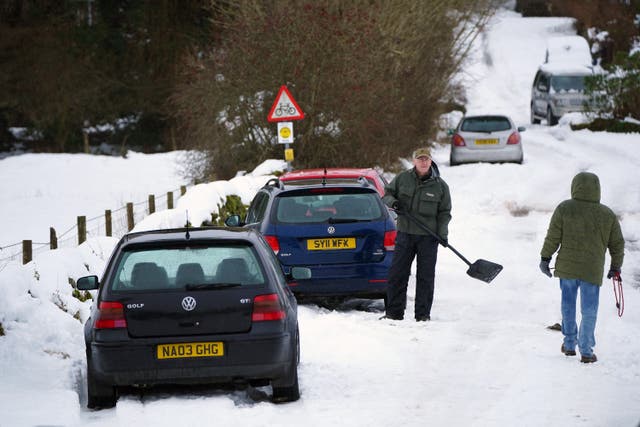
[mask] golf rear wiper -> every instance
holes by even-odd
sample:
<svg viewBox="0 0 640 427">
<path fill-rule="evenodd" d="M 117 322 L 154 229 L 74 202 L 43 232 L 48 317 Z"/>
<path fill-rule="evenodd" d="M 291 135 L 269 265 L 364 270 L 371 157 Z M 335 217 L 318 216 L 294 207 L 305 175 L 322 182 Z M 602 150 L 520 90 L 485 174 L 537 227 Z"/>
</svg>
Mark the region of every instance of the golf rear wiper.
<svg viewBox="0 0 640 427">
<path fill-rule="evenodd" d="M 239 287 L 243 285 L 240 283 L 208 283 L 192 284 L 190 283 L 185 285 L 185 290 L 198 290 L 219 289 L 230 288 L 235 287 Z"/>
</svg>

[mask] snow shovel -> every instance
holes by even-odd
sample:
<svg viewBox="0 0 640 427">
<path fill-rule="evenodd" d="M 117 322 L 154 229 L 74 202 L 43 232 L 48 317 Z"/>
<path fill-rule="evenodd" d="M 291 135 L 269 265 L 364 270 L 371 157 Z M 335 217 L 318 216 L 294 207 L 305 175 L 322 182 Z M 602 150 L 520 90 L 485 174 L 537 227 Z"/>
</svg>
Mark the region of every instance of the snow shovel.
<svg viewBox="0 0 640 427">
<path fill-rule="evenodd" d="M 397 214 L 406 216 L 409 220 L 433 236 L 441 244 L 451 250 L 469 266 L 467 273 L 470 276 L 476 279 L 489 283 L 500 273 L 503 268 L 503 266 L 493 262 L 481 259 L 476 260 L 474 263 L 470 263 L 465 257 L 452 246 L 446 242 L 434 232 L 409 213 L 401 211 L 396 211 Z"/>
</svg>

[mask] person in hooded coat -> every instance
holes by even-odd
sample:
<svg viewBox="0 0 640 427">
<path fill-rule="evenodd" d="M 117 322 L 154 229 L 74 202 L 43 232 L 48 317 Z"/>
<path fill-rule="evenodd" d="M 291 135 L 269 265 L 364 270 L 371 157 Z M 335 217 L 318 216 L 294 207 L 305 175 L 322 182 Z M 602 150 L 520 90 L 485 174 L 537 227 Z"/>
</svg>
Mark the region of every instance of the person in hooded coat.
<svg viewBox="0 0 640 427">
<path fill-rule="evenodd" d="M 599 293 L 604 273 L 605 255 L 608 248 L 611 259 L 611 263 L 607 277 L 611 278 L 620 276 L 624 255 L 624 240 L 618 219 L 611 209 L 600 202 L 600 183 L 597 175 L 587 172 L 580 172 L 573 178 L 571 186 L 571 199 L 561 202 L 554 210 L 541 252 L 540 270 L 548 277 L 552 277 L 549 264 L 553 255 L 558 251 L 554 275 L 560 279 L 562 324 L 561 328 L 564 338 L 561 350 L 567 356 L 577 355 L 575 349 L 577 345 L 581 354 L 581 362 L 588 363 L 596 362 L 597 358 L 593 351 L 595 344 L 595 330 L 599 300 Z M 580 295 L 581 318 L 579 329 L 576 321 L 576 305 L 578 291 Z"/>
</svg>

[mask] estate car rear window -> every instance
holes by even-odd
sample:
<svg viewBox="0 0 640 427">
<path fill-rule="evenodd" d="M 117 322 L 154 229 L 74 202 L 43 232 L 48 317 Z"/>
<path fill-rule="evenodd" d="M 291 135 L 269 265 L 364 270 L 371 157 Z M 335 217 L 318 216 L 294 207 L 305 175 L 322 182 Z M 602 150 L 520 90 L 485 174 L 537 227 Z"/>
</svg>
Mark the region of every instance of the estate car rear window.
<svg viewBox="0 0 640 427">
<path fill-rule="evenodd" d="M 276 222 L 293 224 L 326 222 L 331 223 L 367 221 L 379 219 L 383 214 L 380 205 L 378 193 L 373 192 L 359 193 L 346 193 L 338 188 L 319 188 L 306 193 L 279 197 L 276 209 Z"/>
<path fill-rule="evenodd" d="M 511 129 L 511 124 L 507 118 L 498 116 L 488 116 L 486 117 L 473 117 L 464 119 L 464 120 L 461 126 L 461 131 L 474 132 L 490 132 L 503 131 Z"/>
<path fill-rule="evenodd" d="M 256 285 L 261 285 L 265 283 L 264 275 L 254 249 L 250 246 L 238 244 L 228 245 L 185 245 L 166 247 L 137 247 L 122 253 L 109 288 L 117 292 L 140 291 L 160 291 L 209 289 Z"/>
</svg>

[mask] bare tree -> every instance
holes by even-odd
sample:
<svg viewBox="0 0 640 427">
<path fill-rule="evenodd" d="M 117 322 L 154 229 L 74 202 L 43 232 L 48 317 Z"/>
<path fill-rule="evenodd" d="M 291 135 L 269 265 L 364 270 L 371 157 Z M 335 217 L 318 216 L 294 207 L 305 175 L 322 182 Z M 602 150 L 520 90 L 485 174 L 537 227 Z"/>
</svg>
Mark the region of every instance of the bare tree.
<svg viewBox="0 0 640 427">
<path fill-rule="evenodd" d="M 249 168 L 265 158 L 282 156 L 282 149 L 277 143 L 274 125 L 267 122 L 266 117 L 280 85 L 286 84 L 305 113 L 305 119 L 294 124 L 296 167 L 327 166 L 374 166 L 391 167 L 399 157 L 407 156 L 417 145 L 428 143 L 432 138 L 437 120 L 452 91 L 451 78 L 459 69 L 473 40 L 492 14 L 495 6 L 492 0 L 394 0 L 321 0 L 314 2 L 279 0 L 235 0 L 222 6 L 215 1 L 212 14 L 221 18 L 215 25 L 224 29 L 219 45 L 206 51 L 195 51 L 184 59 L 182 84 L 178 85 L 171 99 L 184 134 L 194 148 L 206 152 L 209 166 L 201 170 L 208 177 L 230 177 L 236 170 Z"/>
</svg>

